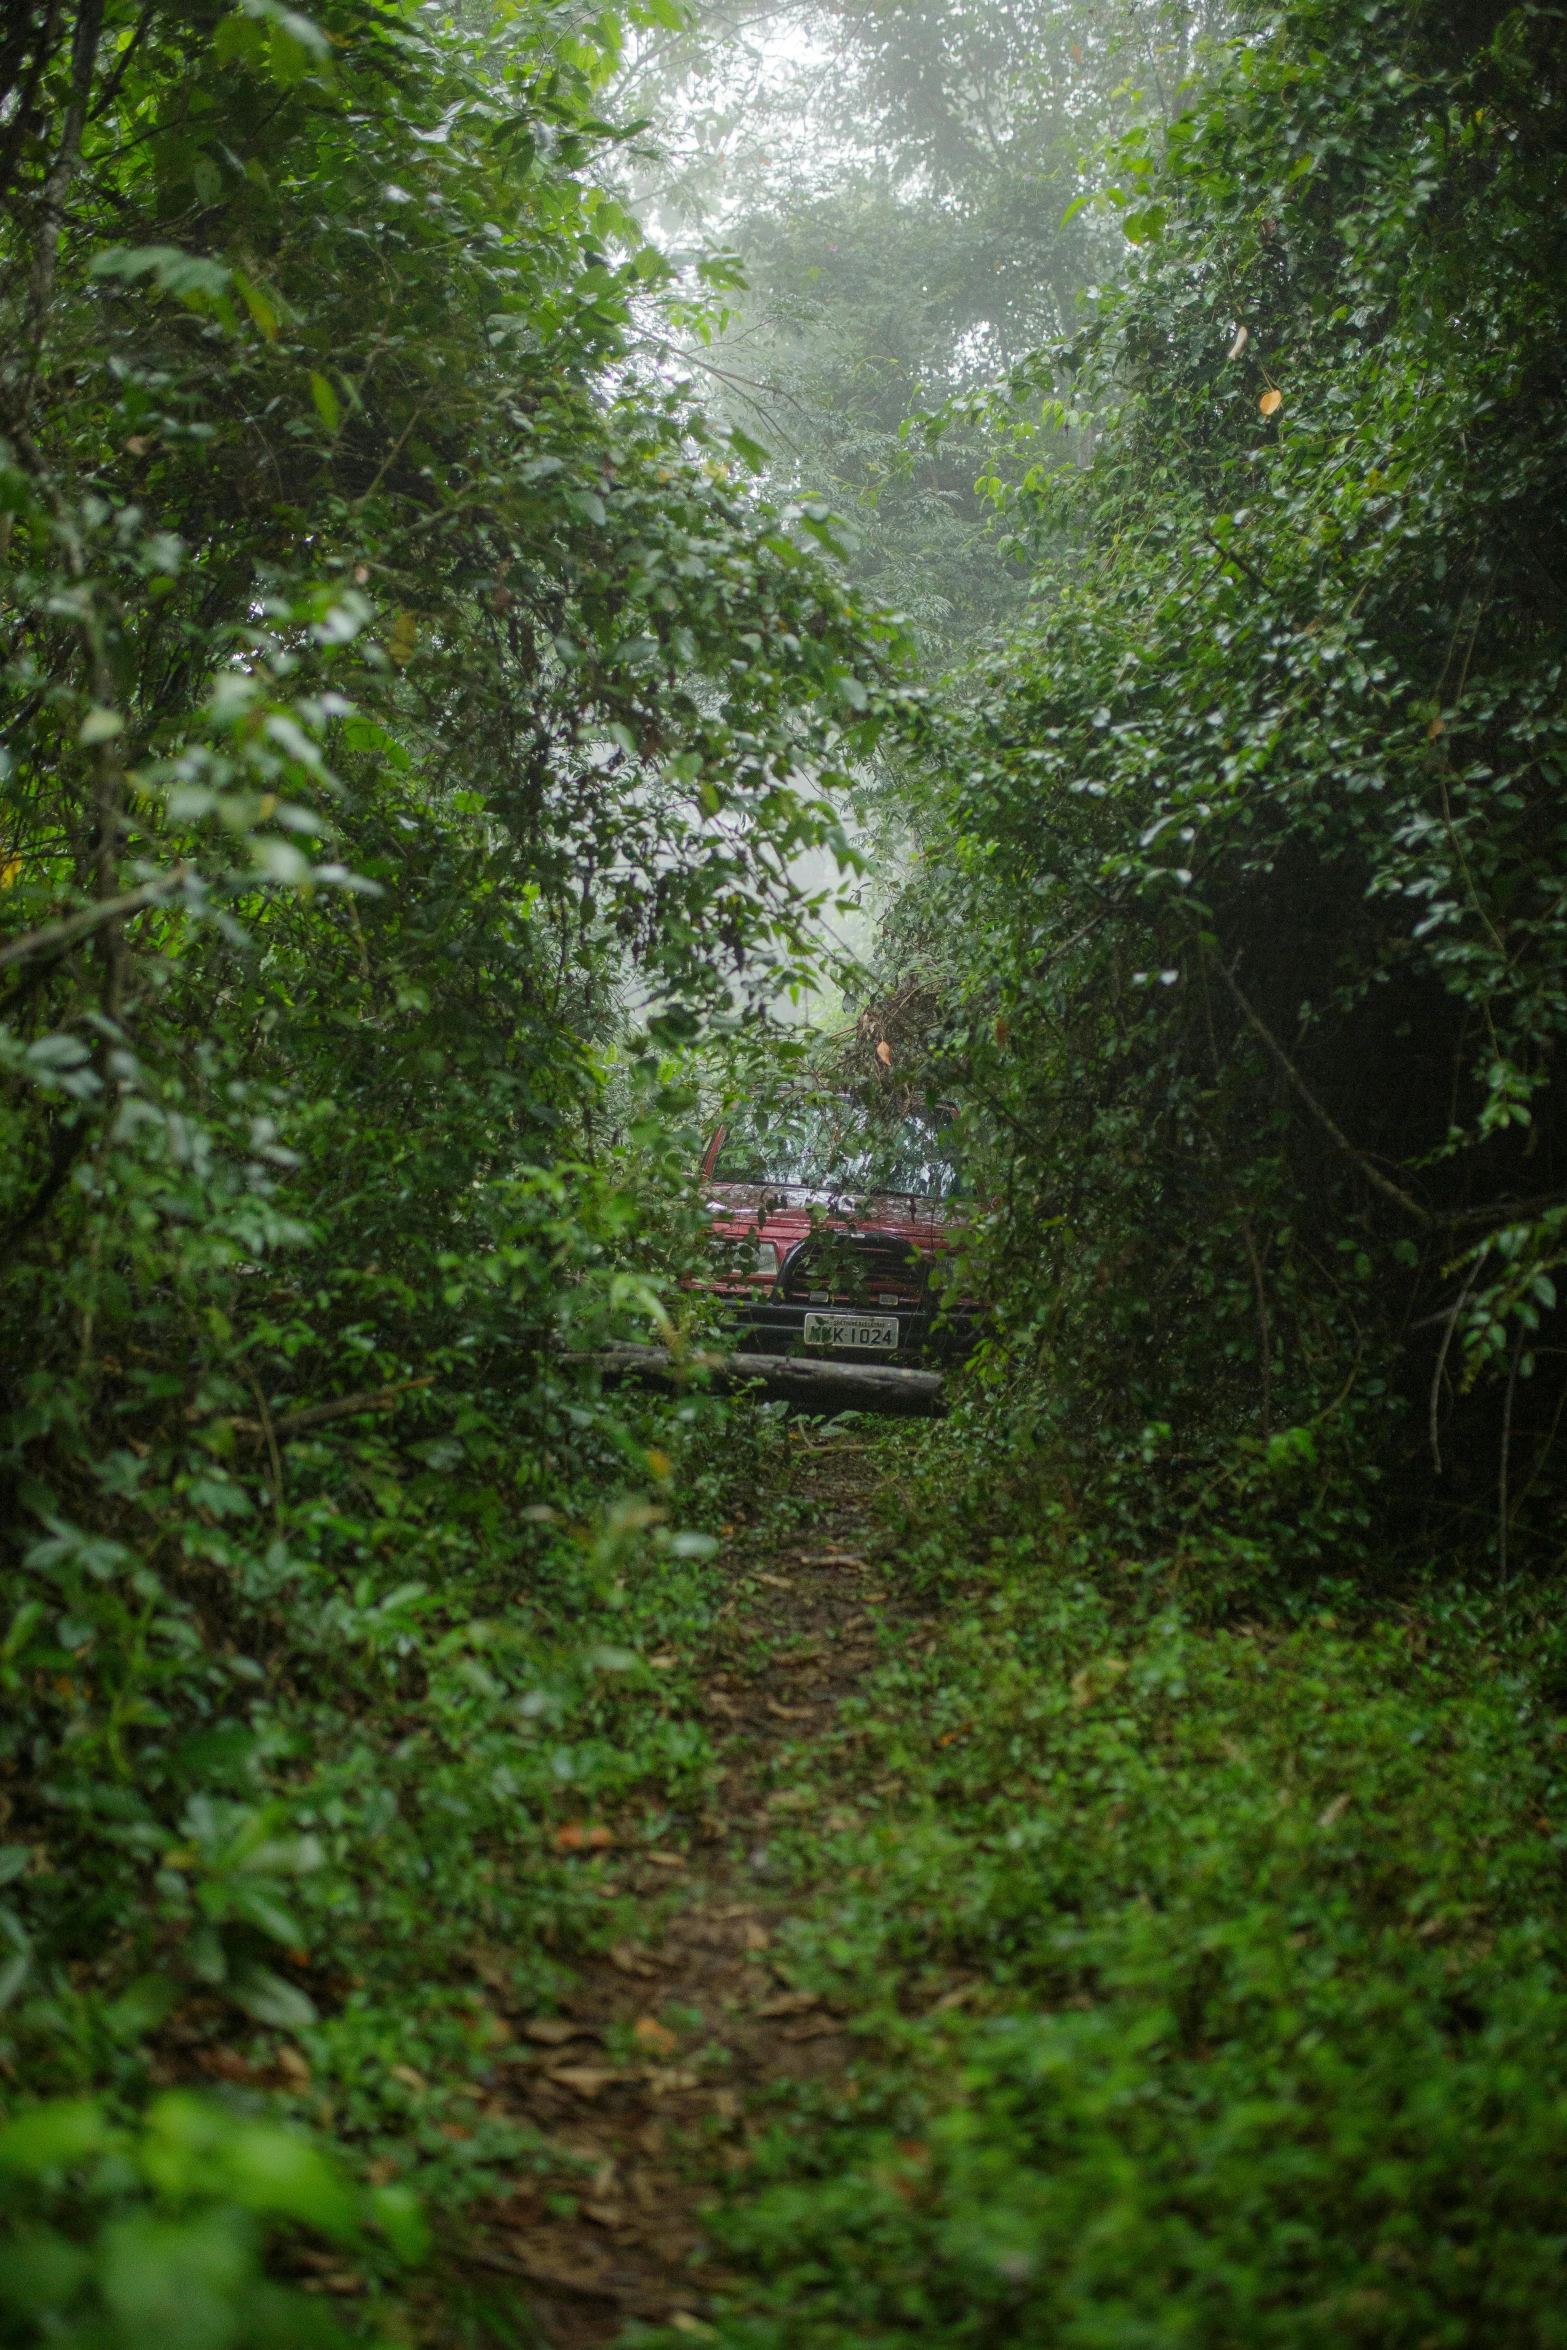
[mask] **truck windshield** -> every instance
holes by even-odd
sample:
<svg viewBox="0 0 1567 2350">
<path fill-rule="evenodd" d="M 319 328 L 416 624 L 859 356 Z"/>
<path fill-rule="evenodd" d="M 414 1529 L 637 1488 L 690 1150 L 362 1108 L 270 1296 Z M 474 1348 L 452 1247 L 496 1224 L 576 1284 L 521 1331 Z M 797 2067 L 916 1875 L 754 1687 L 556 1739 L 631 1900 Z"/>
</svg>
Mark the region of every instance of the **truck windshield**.
<svg viewBox="0 0 1567 2350">
<path fill-rule="evenodd" d="M 955 1164 L 943 1148 L 943 1130 L 950 1121 L 940 1115 L 911 1114 L 899 1119 L 871 1120 L 850 1100 L 748 1105 L 727 1121 L 712 1178 L 719 1182 L 803 1187 L 814 1190 L 898 1193 L 921 1197 L 952 1197 L 960 1188 Z"/>
</svg>

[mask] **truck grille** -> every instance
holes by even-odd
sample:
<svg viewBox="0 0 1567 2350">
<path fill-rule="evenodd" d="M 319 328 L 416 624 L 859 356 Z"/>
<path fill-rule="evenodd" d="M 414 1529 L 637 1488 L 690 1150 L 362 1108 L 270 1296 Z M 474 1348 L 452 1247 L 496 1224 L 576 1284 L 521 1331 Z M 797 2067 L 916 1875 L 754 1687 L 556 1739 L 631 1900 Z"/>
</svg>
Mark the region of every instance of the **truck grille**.
<svg viewBox="0 0 1567 2350">
<path fill-rule="evenodd" d="M 925 1302 L 926 1266 L 906 1242 L 894 1238 L 828 1233 L 803 1242 L 785 1264 L 779 1293 L 785 1303 L 849 1305 L 907 1311 L 919 1310 Z"/>
</svg>

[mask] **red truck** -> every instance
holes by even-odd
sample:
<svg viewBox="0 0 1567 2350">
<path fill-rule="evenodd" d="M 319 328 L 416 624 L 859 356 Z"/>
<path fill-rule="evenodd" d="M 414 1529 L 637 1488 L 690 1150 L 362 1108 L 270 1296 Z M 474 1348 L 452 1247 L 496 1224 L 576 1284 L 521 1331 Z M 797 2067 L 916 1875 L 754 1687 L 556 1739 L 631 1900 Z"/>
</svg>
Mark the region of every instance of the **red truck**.
<svg viewBox="0 0 1567 2350">
<path fill-rule="evenodd" d="M 812 1095 L 747 1105 L 714 1130 L 700 1170 L 716 1256 L 711 1282 L 738 1324 L 741 1344 L 751 1352 L 900 1365 L 961 1360 L 973 1343 L 978 1306 L 941 1278 L 963 1221 L 955 1168 L 942 1146 L 947 1117 L 925 1113 L 869 1118 L 847 1097 Z"/>
</svg>

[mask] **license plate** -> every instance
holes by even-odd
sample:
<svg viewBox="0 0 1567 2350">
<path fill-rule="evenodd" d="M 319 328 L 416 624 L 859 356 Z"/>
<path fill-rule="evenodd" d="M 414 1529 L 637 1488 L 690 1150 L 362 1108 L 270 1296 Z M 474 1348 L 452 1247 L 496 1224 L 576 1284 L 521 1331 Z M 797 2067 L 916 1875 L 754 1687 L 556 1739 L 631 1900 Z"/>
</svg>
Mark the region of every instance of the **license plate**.
<svg viewBox="0 0 1567 2350">
<path fill-rule="evenodd" d="M 898 1322 L 896 1316 L 873 1316 L 836 1313 L 807 1312 L 804 1321 L 804 1337 L 806 1345 L 825 1345 L 843 1348 L 893 1350 L 898 1345 Z"/>
</svg>

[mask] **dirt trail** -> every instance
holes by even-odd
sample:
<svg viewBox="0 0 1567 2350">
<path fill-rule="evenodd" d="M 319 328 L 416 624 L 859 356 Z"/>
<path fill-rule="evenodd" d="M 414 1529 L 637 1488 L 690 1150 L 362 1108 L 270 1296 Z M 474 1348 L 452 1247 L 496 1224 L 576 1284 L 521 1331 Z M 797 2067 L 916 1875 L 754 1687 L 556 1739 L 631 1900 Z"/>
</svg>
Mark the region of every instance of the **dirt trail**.
<svg viewBox="0 0 1567 2350">
<path fill-rule="evenodd" d="M 767 1840 L 779 1809 L 773 1780 L 789 1749 L 819 1741 L 880 1655 L 879 1627 L 895 1605 L 875 1565 L 879 1537 L 868 1510 L 876 1481 L 868 1447 L 826 1441 L 796 1474 L 816 1506 L 810 1531 L 781 1543 L 776 1533 L 737 1534 L 723 1556 L 735 1586 L 703 1673 L 700 1701 L 725 1770 L 717 1802 L 682 1855 L 646 1855 L 618 1875 L 646 1906 L 642 1934 L 584 1968 L 560 2015 L 524 2021 L 523 2040 L 538 2053 L 507 2071 L 512 2084 L 494 2107 L 538 2124 L 557 2148 L 594 2166 L 577 2181 L 573 2215 L 552 2207 L 548 2181 L 493 2209 L 465 2253 L 474 2273 L 519 2278 L 545 2338 L 559 2350 L 592 2350 L 615 2341 L 626 2318 L 661 2321 L 700 2337 L 704 2311 L 726 2282 L 697 2217 L 723 2173 L 744 2174 L 748 2120 L 768 2082 L 836 2073 L 851 2052 L 843 2023 L 807 1994 L 789 1990 L 769 1961 L 791 1898 L 771 1880 Z"/>
</svg>

